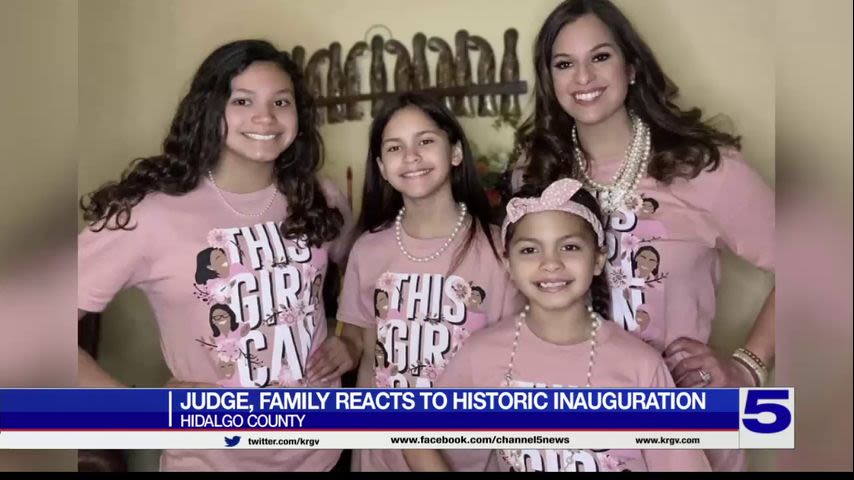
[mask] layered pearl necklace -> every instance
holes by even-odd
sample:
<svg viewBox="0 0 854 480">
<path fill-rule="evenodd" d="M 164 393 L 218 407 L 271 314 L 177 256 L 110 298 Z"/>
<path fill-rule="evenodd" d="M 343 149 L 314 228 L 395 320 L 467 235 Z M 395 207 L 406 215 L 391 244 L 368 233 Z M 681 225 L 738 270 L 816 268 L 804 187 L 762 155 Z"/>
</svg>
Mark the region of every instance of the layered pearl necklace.
<svg viewBox="0 0 854 480">
<path fill-rule="evenodd" d="M 242 212 L 233 207 L 228 201 L 222 191 L 215 182 L 212 172 L 209 169 L 208 174 L 208 178 L 220 197 L 229 209 L 234 213 L 240 216 L 251 217 L 261 217 L 272 207 L 278 195 L 278 189 L 274 187 L 273 193 L 268 203 L 260 213 L 248 213 Z"/>
<path fill-rule="evenodd" d="M 573 126 L 572 137 L 576 163 L 583 181 L 587 187 L 600 193 L 600 202 L 603 212 L 608 215 L 621 208 L 636 212 L 642 205 L 642 198 L 636 193 L 636 189 L 641 179 L 646 176 L 651 149 L 651 138 L 649 126 L 634 112 L 630 112 L 633 133 L 632 140 L 627 150 L 624 162 L 613 178 L 611 184 L 603 184 L 592 179 L 588 172 L 589 163 L 586 159 L 581 149 L 577 131 L 577 126 Z"/>
<path fill-rule="evenodd" d="M 439 257 L 451 244 L 455 237 L 462 227 L 466 217 L 467 211 L 467 207 L 465 203 L 459 202 L 460 214 L 453 230 L 449 237 L 437 251 L 425 257 L 418 257 L 414 256 L 407 251 L 403 244 L 402 237 L 402 220 L 406 210 L 405 206 L 401 207 L 395 221 L 395 237 L 400 250 L 409 260 L 419 263 L 423 263 L 432 261 Z"/>
<path fill-rule="evenodd" d="M 592 381 L 592 374 L 595 361 L 597 339 L 597 333 L 601 323 L 599 316 L 592 307 L 588 305 L 587 309 L 591 319 L 590 345 L 590 349 L 585 388 L 591 387 Z M 530 310 L 529 304 L 519 316 L 516 324 L 514 338 L 511 352 L 506 374 L 505 373 L 503 387 L 512 387 L 514 362 L 519 343 L 519 339 L 522 327 Z M 525 470 L 524 457 L 521 450 L 510 450 L 500 449 L 499 452 L 504 459 L 518 472 Z M 560 471 L 567 471 L 568 465 L 565 464 L 560 466 Z"/>
</svg>

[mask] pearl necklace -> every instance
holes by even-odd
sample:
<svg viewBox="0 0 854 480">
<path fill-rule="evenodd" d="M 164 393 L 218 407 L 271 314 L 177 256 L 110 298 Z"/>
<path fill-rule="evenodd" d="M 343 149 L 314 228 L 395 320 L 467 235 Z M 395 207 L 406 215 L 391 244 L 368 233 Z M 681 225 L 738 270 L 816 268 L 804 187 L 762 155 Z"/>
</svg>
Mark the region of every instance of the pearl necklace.
<svg viewBox="0 0 854 480">
<path fill-rule="evenodd" d="M 601 324 L 599 317 L 592 307 L 588 305 L 587 309 L 592 321 L 590 337 L 590 352 L 585 387 L 590 389 L 592 382 L 592 373 L 595 362 L 597 340 L 596 339 L 598 330 Z M 519 316 L 516 325 L 514 338 L 510 358 L 504 380 L 503 386 L 508 388 L 512 386 L 512 373 L 517 349 L 522 326 L 530 309 L 528 304 Z M 523 455 L 521 450 L 510 450 L 500 449 L 498 453 L 518 472 L 524 471 Z M 561 465 L 560 471 L 567 471 L 567 465 Z"/>
<path fill-rule="evenodd" d="M 621 207 L 636 212 L 642 205 L 642 198 L 635 192 L 641 179 L 646 176 L 651 149 L 651 138 L 649 126 L 634 112 L 630 112 L 633 133 L 632 140 L 627 150 L 625 159 L 619 170 L 615 174 L 610 184 L 599 183 L 591 178 L 587 171 L 588 163 L 580 147 L 577 130 L 577 126 L 573 126 L 572 135 L 575 159 L 582 179 L 586 186 L 600 193 L 600 202 L 603 212 L 609 215 Z"/>
<path fill-rule="evenodd" d="M 598 314 L 594 311 L 593 307 L 588 305 L 587 309 L 592 321 L 590 337 L 590 351 L 586 382 L 587 389 L 591 386 L 592 372 L 595 361 L 596 347 L 597 343 L 596 338 L 598 330 L 601 324 Z M 512 372 L 522 326 L 526 319 L 527 313 L 531 310 L 528 304 L 519 316 L 516 323 L 514 339 L 511 352 L 510 359 L 504 379 L 504 387 L 511 387 L 512 383 Z"/>
<path fill-rule="evenodd" d="M 415 257 L 406 250 L 403 244 L 402 237 L 402 227 L 401 223 L 405 213 L 405 206 L 401 207 L 395 221 L 395 237 L 400 250 L 409 260 L 419 263 L 425 263 L 436 259 L 450 246 L 463 224 L 465 220 L 467 212 L 467 207 L 465 203 L 459 202 L 460 211 L 460 215 L 452 232 L 448 238 L 437 251 L 425 257 Z"/>
<path fill-rule="evenodd" d="M 222 200 L 231 211 L 240 216 L 251 217 L 261 217 L 271 208 L 278 195 L 278 189 L 275 187 L 269 202 L 260 213 L 244 213 L 234 208 L 228 201 L 221 190 L 215 182 L 212 172 L 209 169 L 208 174 L 208 178 Z"/>
</svg>

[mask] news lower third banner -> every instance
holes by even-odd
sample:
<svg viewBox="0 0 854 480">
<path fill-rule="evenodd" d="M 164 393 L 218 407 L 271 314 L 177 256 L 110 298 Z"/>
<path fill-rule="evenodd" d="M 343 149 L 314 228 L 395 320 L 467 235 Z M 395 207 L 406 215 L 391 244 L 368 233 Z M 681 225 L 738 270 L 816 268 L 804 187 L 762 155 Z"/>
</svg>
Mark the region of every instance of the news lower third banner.
<svg viewBox="0 0 854 480">
<path fill-rule="evenodd" d="M 469 448 L 652 449 L 677 448 L 731 449 L 785 449 L 794 447 L 794 392 L 793 388 L 731 389 L 572 389 L 517 388 L 511 389 L 46 389 L 0 389 L 0 449 L 179 449 L 262 448 L 336 449 Z"/>
</svg>

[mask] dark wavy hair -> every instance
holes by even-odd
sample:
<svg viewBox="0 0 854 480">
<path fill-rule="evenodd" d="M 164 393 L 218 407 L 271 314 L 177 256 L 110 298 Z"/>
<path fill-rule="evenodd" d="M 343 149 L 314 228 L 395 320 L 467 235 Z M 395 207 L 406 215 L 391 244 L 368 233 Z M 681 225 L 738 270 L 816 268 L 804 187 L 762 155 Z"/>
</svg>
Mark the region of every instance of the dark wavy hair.
<svg viewBox="0 0 854 480">
<path fill-rule="evenodd" d="M 604 268 L 601 274 L 593 276 L 590 288 L 590 292 L 592 300 L 592 305 L 595 311 L 604 318 L 610 318 L 610 290 Z M 579 203 L 590 210 L 600 222 L 603 222 L 603 215 L 597 200 L 588 190 L 582 188 L 571 197 L 572 201 Z M 539 197 L 549 185 L 531 184 L 524 184 L 511 198 Z M 510 242 L 514 235 L 516 223 L 512 223 L 508 226 L 505 238 L 503 240 L 505 245 L 509 247 Z M 584 222 L 595 245 L 596 234 L 592 226 Z M 504 255 L 509 256 L 509 248 L 504 248 Z"/>
<path fill-rule="evenodd" d="M 466 241 L 452 263 L 451 271 L 457 267 L 475 239 L 479 230 L 483 231 L 496 259 L 500 259 L 490 228 L 493 223 L 493 213 L 484 189 L 478 176 L 472 151 L 461 126 L 452 113 L 439 101 L 431 97 L 415 93 L 405 93 L 384 101 L 383 109 L 374 119 L 371 125 L 369 137 L 369 147 L 366 163 L 361 211 L 358 223 L 359 232 L 376 232 L 391 227 L 403 203 L 402 195 L 383 179 L 376 159 L 380 158 L 383 133 L 392 116 L 400 110 L 409 107 L 417 108 L 426 114 L 446 134 L 451 145 L 458 143 L 462 146 L 462 161 L 460 165 L 451 167 L 451 187 L 455 202 L 465 202 L 473 221 Z"/>
<path fill-rule="evenodd" d="M 161 192 L 171 195 L 183 195 L 196 188 L 206 172 L 214 167 L 220 156 L 225 134 L 222 129 L 226 104 L 231 94 L 231 80 L 255 62 L 272 62 L 288 74 L 294 86 L 299 128 L 294 142 L 274 161 L 274 175 L 278 190 L 286 197 L 289 214 L 281 229 L 285 239 L 306 236 L 310 244 L 317 246 L 338 236 L 343 224 L 343 215 L 336 209 L 328 206 L 315 175 L 322 165 L 323 147 L 316 125 L 314 101 L 307 90 L 301 73 L 287 53 L 281 52 L 268 42 L 261 40 L 240 40 L 219 47 L 205 59 L 194 76 L 189 91 L 179 104 L 160 155 L 135 159 L 123 173 L 119 181 L 108 183 L 81 198 L 80 203 L 84 218 L 92 230 L 113 229 L 129 229 L 132 208 L 151 192 Z"/>
<path fill-rule="evenodd" d="M 566 0 L 556 7 L 546 19 L 536 38 L 534 46 L 534 65 L 536 76 L 534 112 L 519 129 L 517 143 L 521 151 L 526 152 L 531 160 L 524 176 L 526 182 L 548 185 L 555 179 L 567 176 L 577 178 L 574 162 L 552 164 L 537 155 L 536 150 L 543 148 L 560 152 L 559 159 L 574 159 L 574 151 L 570 133 L 574 123 L 574 119 L 561 108 L 554 91 L 550 66 L 554 41 L 563 27 L 584 15 L 592 14 L 599 18 L 610 30 L 627 63 L 635 69 L 637 82 L 629 87 L 626 102 L 627 108 L 635 112 L 650 126 L 653 149 L 648 170 L 650 176 L 664 183 L 670 183 L 677 177 L 692 179 L 705 170 L 714 170 L 719 166 L 720 158 L 719 147 L 733 147 L 740 150 L 740 138 L 723 132 L 702 121 L 702 111 L 697 107 L 682 111 L 674 102 L 679 88 L 666 76 L 651 50 L 621 11 L 608 0 Z"/>
</svg>

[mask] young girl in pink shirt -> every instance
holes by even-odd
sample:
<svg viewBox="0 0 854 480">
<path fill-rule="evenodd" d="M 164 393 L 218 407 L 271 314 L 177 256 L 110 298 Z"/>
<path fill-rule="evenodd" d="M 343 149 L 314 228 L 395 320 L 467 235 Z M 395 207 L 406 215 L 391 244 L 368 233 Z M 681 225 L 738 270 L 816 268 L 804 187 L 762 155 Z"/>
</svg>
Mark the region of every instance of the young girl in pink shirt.
<svg viewBox="0 0 854 480">
<path fill-rule="evenodd" d="M 78 237 L 78 313 L 101 312 L 123 288 L 138 287 L 144 292 L 154 312 L 165 362 L 174 378 L 167 385 L 174 388 L 339 386 L 339 377 L 312 378 L 308 372 L 318 351 L 344 351 L 344 345 L 337 337 L 327 335 L 327 321 L 317 291 L 330 261 L 345 263 L 350 214 L 344 197 L 331 182 L 317 178 L 321 162 L 321 146 L 315 123 L 313 103 L 298 68 L 287 55 L 263 40 L 234 41 L 215 50 L 203 61 L 178 108 L 160 155 L 137 160 L 119 179 L 85 196 L 81 203 L 88 226 Z M 161 470 L 329 471 L 340 457 L 340 450 L 278 450 L 254 451 L 166 450 L 161 457 Z M 79 352 L 80 386 L 121 387 L 84 351 Z"/>
<path fill-rule="evenodd" d="M 471 334 L 514 315 L 521 309 L 521 299 L 499 262 L 497 228 L 491 221 L 490 205 L 477 176 L 471 151 L 460 124 L 439 101 L 416 94 L 405 94 L 388 101 L 371 126 L 364 192 L 358 227 L 362 234 L 353 247 L 346 271 L 337 318 L 345 324 L 343 336 L 359 347 L 358 387 L 430 388 L 453 357 L 465 350 L 465 342 Z M 365 471 L 404 471 L 409 470 L 400 450 L 366 450 L 356 453 L 356 468 Z M 489 451 L 461 450 L 450 454 L 453 463 L 461 470 L 483 470 Z"/>
<path fill-rule="evenodd" d="M 673 388 L 674 384 L 660 353 L 607 319 L 609 295 L 603 272 L 606 260 L 605 237 L 596 200 L 576 180 L 564 179 L 552 184 L 541 193 L 534 187 L 527 186 L 509 202 L 502 232 L 504 243 L 504 262 L 515 284 L 528 301 L 528 305 L 516 319 L 476 333 L 439 378 L 438 385 L 443 388 L 553 387 Z M 496 450 L 489 464 L 489 470 L 512 471 L 658 471 L 671 470 L 694 471 L 709 470 L 703 450 L 528 450 Z M 434 450 L 408 450 L 404 452 L 411 467 L 418 470 L 447 470 L 450 466 L 442 453 Z"/>
</svg>

